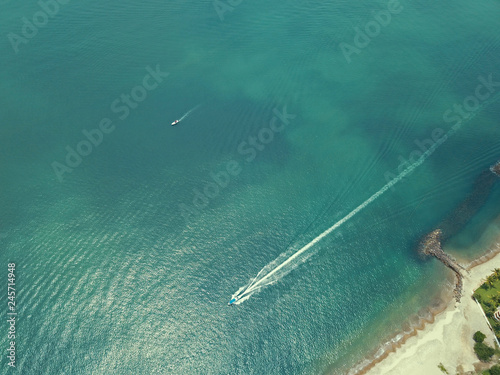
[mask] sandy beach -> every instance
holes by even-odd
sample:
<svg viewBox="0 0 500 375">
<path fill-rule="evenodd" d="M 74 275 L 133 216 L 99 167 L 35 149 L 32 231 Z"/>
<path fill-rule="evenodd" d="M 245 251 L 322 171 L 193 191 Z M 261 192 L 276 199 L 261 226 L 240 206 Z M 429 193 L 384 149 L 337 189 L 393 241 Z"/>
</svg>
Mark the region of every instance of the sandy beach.
<svg viewBox="0 0 500 375">
<path fill-rule="evenodd" d="M 468 268 L 471 274 L 464 276 L 464 285 L 462 302 L 458 304 L 453 300 L 445 310 L 437 315 L 434 322 L 427 325 L 414 336 L 408 338 L 402 346 L 366 372 L 369 375 L 419 375 L 423 374 L 432 375 L 441 375 L 444 373 L 437 367 L 441 362 L 450 374 L 460 373 L 474 370 L 479 361 L 473 351 L 474 342 L 472 338 L 473 334 L 479 330 L 487 335 L 485 342 L 493 347 L 494 338 L 477 303 L 471 297 L 472 291 L 481 285 L 485 278 L 491 273 L 494 268 L 500 268 L 500 239 L 492 248 L 495 255 L 490 259 L 486 256 L 471 263 Z"/>
</svg>

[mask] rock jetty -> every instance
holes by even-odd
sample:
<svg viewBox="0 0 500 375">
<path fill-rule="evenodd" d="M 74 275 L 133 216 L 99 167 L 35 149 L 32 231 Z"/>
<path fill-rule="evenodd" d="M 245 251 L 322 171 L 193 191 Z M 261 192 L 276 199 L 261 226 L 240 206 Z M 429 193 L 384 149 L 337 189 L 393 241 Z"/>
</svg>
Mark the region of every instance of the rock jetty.
<svg viewBox="0 0 500 375">
<path fill-rule="evenodd" d="M 419 253 L 424 256 L 434 256 L 454 272 L 457 278 L 456 285 L 454 292 L 456 301 L 459 302 L 462 296 L 463 276 L 461 271 L 466 269 L 458 263 L 455 259 L 448 254 L 443 251 L 441 247 L 441 237 L 442 233 L 440 229 L 436 229 L 425 237 L 420 243 L 419 248 Z"/>
</svg>

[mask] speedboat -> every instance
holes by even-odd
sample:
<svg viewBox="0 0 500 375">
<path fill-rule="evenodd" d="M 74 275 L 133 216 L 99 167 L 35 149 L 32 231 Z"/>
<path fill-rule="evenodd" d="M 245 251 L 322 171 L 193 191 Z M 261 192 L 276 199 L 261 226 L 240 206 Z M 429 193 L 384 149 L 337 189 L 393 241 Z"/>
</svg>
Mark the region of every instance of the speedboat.
<svg viewBox="0 0 500 375">
<path fill-rule="evenodd" d="M 181 121 L 179 120 L 175 120 L 174 123 L 173 121 L 171 125 L 173 126 L 179 123 Z"/>
<path fill-rule="evenodd" d="M 230 306 L 234 304 L 238 299 L 237 297 L 235 298 L 233 298 L 229 301 L 228 306 Z"/>
</svg>

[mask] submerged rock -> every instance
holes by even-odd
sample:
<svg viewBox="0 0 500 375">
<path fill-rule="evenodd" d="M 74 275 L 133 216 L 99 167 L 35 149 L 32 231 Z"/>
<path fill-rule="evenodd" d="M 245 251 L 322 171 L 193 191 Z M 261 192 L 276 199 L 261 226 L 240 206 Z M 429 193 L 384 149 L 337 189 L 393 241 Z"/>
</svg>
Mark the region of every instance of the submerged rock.
<svg viewBox="0 0 500 375">
<path fill-rule="evenodd" d="M 490 169 L 493 173 L 500 177 L 500 160 L 499 162 L 492 166 Z"/>
</svg>

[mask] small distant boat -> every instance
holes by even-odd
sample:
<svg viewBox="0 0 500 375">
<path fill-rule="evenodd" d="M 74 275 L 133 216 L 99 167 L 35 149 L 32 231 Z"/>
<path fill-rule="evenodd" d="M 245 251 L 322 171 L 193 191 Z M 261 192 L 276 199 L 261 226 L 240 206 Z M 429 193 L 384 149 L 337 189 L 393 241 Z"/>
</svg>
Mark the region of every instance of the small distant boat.
<svg viewBox="0 0 500 375">
<path fill-rule="evenodd" d="M 175 120 L 174 123 L 173 121 L 171 125 L 173 126 L 179 123 L 181 121 L 179 120 Z"/>
<path fill-rule="evenodd" d="M 231 299 L 228 304 L 228 306 L 230 306 L 234 304 L 238 299 L 237 297 L 232 299 Z"/>
</svg>

